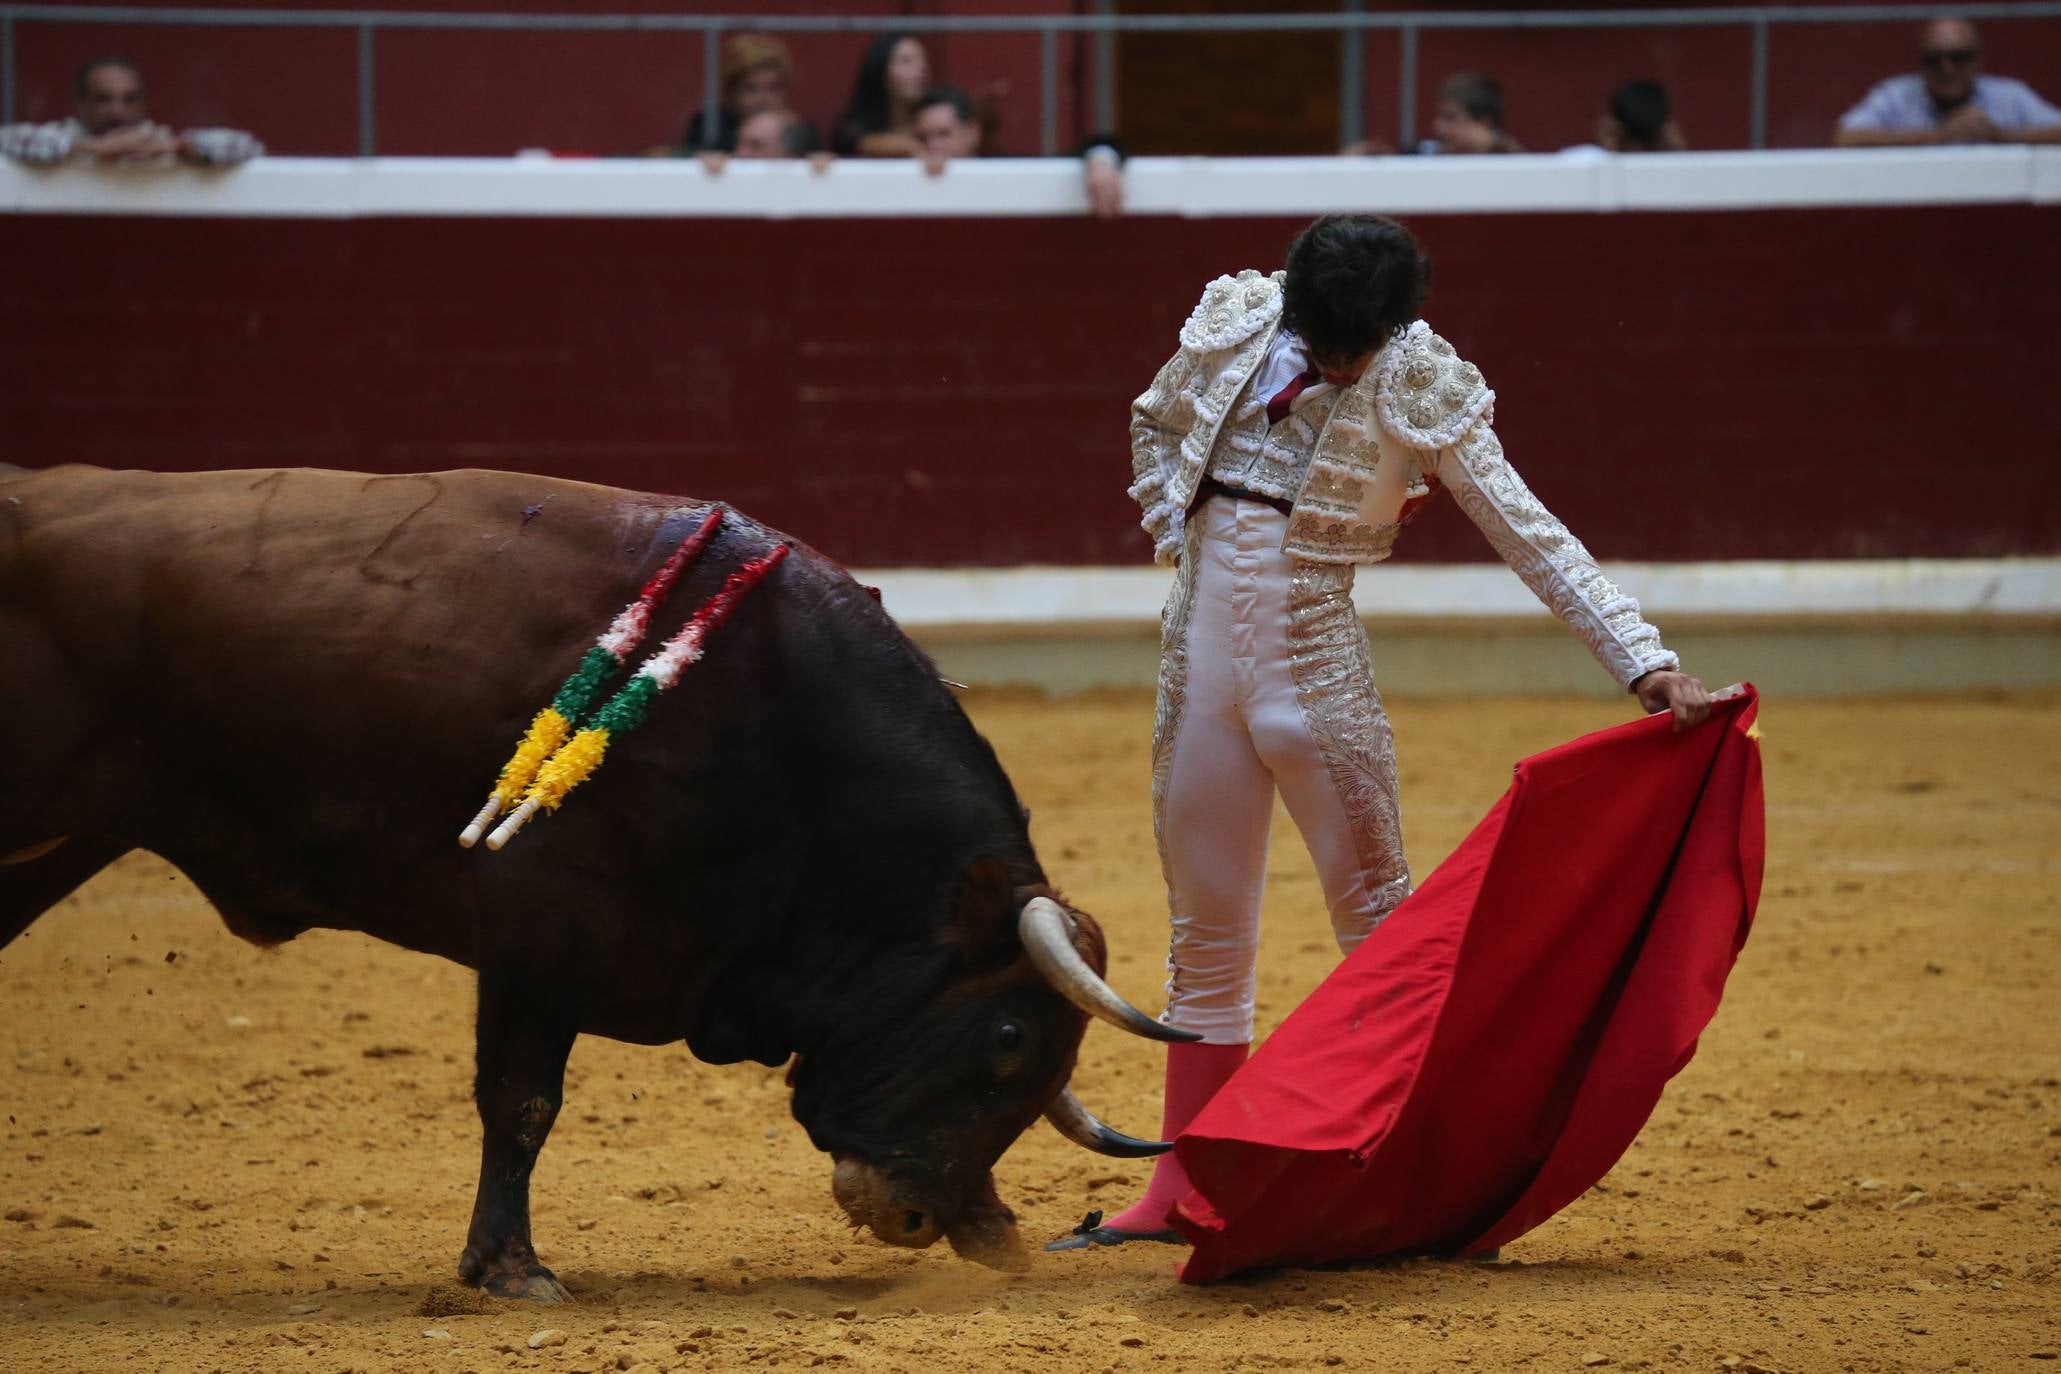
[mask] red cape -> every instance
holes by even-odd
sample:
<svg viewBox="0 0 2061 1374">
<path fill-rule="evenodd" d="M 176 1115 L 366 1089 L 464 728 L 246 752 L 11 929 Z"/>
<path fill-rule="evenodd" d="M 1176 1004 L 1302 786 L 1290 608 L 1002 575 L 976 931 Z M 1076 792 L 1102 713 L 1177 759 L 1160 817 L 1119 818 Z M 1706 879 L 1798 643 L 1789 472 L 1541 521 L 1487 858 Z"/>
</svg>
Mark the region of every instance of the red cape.
<svg viewBox="0 0 2061 1374">
<path fill-rule="evenodd" d="M 1756 696 L 1749 686 L 1687 734 L 1655 716 L 1586 737 L 1521 762 L 1509 791 L 1448 860 L 1287 1019 L 1175 1143 L 1193 1187 L 1171 1219 L 1195 1247 L 1180 1276 L 1199 1283 L 1251 1268 L 1486 1250 L 1526 1233 L 1587 1190 L 1625 1152 L 1713 1014 L 1757 903 L 1764 847 Z"/>
</svg>

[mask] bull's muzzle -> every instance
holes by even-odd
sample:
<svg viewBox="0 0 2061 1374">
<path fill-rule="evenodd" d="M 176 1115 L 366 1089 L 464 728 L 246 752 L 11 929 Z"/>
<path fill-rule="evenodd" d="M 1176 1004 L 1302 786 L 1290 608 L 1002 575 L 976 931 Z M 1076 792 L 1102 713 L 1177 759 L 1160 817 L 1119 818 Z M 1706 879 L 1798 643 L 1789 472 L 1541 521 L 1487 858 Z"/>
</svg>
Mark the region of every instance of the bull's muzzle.
<svg viewBox="0 0 2061 1374">
<path fill-rule="evenodd" d="M 833 1196 L 855 1226 L 866 1226 L 882 1243 L 909 1248 L 926 1248 L 941 1237 L 949 1241 L 957 1255 L 991 1267 L 1012 1270 L 1028 1267 L 1029 1260 L 1012 1215 L 994 1194 L 991 1178 L 971 1203 L 945 1208 L 907 1180 L 853 1157 L 838 1158 L 832 1181 Z"/>
</svg>

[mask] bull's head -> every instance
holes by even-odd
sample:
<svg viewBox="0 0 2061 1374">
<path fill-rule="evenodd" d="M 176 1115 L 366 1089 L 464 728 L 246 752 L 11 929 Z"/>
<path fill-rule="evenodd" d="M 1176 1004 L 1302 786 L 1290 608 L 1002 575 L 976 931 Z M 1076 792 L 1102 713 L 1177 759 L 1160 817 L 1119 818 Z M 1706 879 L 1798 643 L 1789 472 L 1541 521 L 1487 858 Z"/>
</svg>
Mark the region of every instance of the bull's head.
<svg viewBox="0 0 2061 1374">
<path fill-rule="evenodd" d="M 1103 979 L 1106 957 L 1101 931 L 1091 917 L 1065 906 L 1044 888 L 1012 889 L 1004 865 L 979 860 L 966 873 L 952 914 L 914 963 L 891 964 L 898 985 L 863 988 L 864 1006 L 835 1037 L 803 1056 L 793 1071 L 795 1116 L 836 1160 L 833 1193 L 851 1221 L 891 1245 L 923 1247 L 945 1237 L 960 1255 L 997 1267 L 1017 1267 L 1025 1262 L 1013 1215 L 996 1194 L 990 1168 L 1020 1133 L 1042 1115 L 1071 1140 L 1098 1153 L 1133 1159 L 1163 1152 L 1168 1144 L 1131 1138 L 1100 1123 L 1066 1087 L 1089 1015 L 1158 1041 L 1197 1038 L 1161 1024 L 1125 1002 Z"/>
</svg>

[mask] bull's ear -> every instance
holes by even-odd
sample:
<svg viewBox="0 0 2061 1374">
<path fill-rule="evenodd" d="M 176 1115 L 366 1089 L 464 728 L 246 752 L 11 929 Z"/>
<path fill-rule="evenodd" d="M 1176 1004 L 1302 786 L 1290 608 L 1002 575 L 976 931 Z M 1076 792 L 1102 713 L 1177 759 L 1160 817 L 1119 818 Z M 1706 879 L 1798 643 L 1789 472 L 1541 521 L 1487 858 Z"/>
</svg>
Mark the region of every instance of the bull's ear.
<svg viewBox="0 0 2061 1374">
<path fill-rule="evenodd" d="M 998 857 L 982 856 L 969 863 L 959 878 L 946 929 L 939 933 L 943 939 L 973 956 L 997 950 L 1012 940 L 1018 915 L 1008 863 Z"/>
</svg>

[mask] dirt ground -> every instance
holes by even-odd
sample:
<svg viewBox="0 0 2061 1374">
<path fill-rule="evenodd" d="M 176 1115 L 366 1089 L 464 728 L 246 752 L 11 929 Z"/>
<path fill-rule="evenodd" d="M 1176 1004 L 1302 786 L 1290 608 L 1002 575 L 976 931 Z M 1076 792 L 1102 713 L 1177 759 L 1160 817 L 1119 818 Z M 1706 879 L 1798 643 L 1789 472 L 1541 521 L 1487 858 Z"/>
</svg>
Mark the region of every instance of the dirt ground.
<svg viewBox="0 0 2061 1374">
<path fill-rule="evenodd" d="M 599 1371 L 818 1365 L 859 1369 L 1137 1370 L 1203 1368 L 1851 1370 L 2052 1369 L 2061 1347 L 2061 857 L 2061 700 L 2023 697 L 1764 705 L 1770 864 L 1758 925 L 1702 1050 L 1606 1183 L 1487 1266 L 1439 1264 L 1274 1273 L 1199 1290 L 1176 1284 L 1170 1247 L 1046 1256 L 1014 1277 L 852 1236 L 828 1196 L 829 1168 L 789 1118 L 779 1071 L 699 1065 L 685 1053 L 582 1040 L 569 1072 L 567 1105 L 535 1178 L 536 1240 L 578 1301 L 555 1307 L 488 1305 L 452 1285 L 476 1172 L 468 972 L 352 936 L 317 932 L 270 953 L 237 942 L 182 879 L 151 857 L 124 860 L 0 954 L 0 1041 L 11 1061 L 0 1162 L 0 1370 Z M 1157 1006 L 1165 935 L 1147 800 L 1148 697 L 1128 693 L 1068 701 L 976 694 L 970 705 L 1020 784 L 1047 867 L 1110 930 L 1115 984 L 1141 1005 Z M 1516 758 L 1623 717 L 1611 703 L 1396 701 L 1410 857 L 1426 874 L 1500 793 Z M 1035 1242 L 1131 1197 L 1146 1168 L 1089 1156 L 1039 1126 L 1002 1160 L 997 1180 Z M 1334 962 L 1313 876 L 1285 819 L 1278 825 L 1262 967 L 1262 1026 L 1276 1024 Z M 1076 1087 L 1112 1123 L 1146 1134 L 1158 1124 L 1154 1049 L 1101 1027 L 1090 1032 Z"/>
</svg>

